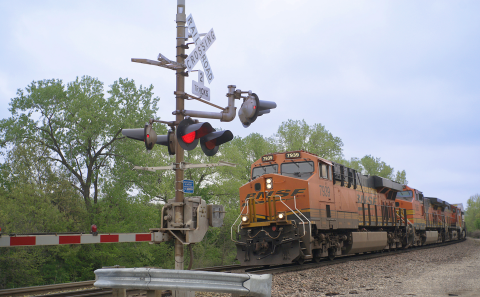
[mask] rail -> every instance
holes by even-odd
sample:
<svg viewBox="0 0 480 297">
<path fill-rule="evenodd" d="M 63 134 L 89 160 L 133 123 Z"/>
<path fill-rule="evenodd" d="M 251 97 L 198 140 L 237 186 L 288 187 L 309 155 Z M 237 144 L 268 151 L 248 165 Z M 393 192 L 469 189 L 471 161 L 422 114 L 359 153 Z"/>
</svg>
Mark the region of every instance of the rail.
<svg viewBox="0 0 480 297">
<path fill-rule="evenodd" d="M 66 283 L 56 284 L 52 285 L 36 286 L 19 288 L 7 289 L 0 290 L 0 296 L 23 296 L 30 295 L 39 294 L 47 292 L 52 292 L 65 290 L 70 289 L 74 289 L 92 287 L 95 281 L 91 280 L 89 281 Z"/>
</svg>

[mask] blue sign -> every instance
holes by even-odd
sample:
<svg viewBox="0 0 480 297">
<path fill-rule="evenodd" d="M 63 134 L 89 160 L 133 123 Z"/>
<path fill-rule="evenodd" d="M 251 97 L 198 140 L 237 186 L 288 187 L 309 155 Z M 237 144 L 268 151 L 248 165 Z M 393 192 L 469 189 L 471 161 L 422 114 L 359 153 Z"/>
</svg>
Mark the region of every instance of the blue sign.
<svg viewBox="0 0 480 297">
<path fill-rule="evenodd" d="M 194 193 L 194 181 L 192 180 L 183 180 L 183 192 L 186 193 Z"/>
</svg>

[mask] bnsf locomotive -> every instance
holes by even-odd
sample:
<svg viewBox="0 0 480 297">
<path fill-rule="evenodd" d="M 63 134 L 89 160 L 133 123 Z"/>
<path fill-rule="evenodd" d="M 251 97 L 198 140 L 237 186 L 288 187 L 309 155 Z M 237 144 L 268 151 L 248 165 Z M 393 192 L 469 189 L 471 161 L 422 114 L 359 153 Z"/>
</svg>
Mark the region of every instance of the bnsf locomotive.
<svg viewBox="0 0 480 297">
<path fill-rule="evenodd" d="M 452 205 L 437 198 L 426 197 L 418 190 L 381 177 L 363 175 L 354 170 L 304 151 L 289 152 L 266 155 L 251 165 L 251 181 L 240 188 L 240 215 L 232 228 L 232 239 L 237 247 L 237 259 L 244 265 L 276 265 L 294 262 L 301 263 L 307 259 L 318 261 L 323 258 L 334 259 L 336 256 L 417 246 L 465 238 L 462 205 Z"/>
</svg>

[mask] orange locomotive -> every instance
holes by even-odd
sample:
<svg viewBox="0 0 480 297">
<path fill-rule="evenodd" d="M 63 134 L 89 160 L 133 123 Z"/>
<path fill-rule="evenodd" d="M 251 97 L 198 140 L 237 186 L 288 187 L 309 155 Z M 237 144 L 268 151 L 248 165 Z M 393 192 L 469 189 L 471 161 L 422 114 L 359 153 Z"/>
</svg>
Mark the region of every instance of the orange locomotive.
<svg viewBox="0 0 480 297">
<path fill-rule="evenodd" d="M 416 235 L 421 229 L 411 223 L 417 219 L 419 224 L 426 225 L 425 214 L 411 212 L 419 203 L 397 199 L 397 193 L 404 193 L 404 186 L 398 183 L 381 177 L 362 175 L 354 170 L 304 151 L 268 154 L 252 164 L 252 180 L 240 188 L 240 224 L 232 226 L 232 238 L 237 247 L 237 259 L 244 265 L 275 265 L 296 262 L 301 263 L 308 258 L 317 261 L 325 257 L 332 259 L 336 256 L 404 247 L 427 243 L 426 239 L 432 240 L 434 234 L 424 233 Z M 234 227 L 237 238 L 233 238 Z"/>
<path fill-rule="evenodd" d="M 397 193 L 396 206 L 407 209 L 407 218 L 408 222 L 407 231 L 407 240 L 413 245 L 421 245 L 452 240 L 461 239 L 465 238 L 465 231 L 463 221 L 461 206 L 452 205 L 437 198 L 431 197 L 424 197 L 422 192 L 405 185 L 403 191 Z"/>
</svg>

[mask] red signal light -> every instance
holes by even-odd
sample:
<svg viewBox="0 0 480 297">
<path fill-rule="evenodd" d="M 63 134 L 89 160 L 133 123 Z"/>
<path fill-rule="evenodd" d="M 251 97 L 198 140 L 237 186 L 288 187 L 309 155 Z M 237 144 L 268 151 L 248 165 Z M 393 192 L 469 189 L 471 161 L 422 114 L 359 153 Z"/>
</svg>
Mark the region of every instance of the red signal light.
<svg viewBox="0 0 480 297">
<path fill-rule="evenodd" d="M 147 134 L 147 138 L 151 137 L 149 136 L 151 135 Z"/>
<path fill-rule="evenodd" d="M 91 227 L 91 232 L 93 233 L 97 232 L 97 227 L 94 223 Z"/>
<path fill-rule="evenodd" d="M 195 135 L 196 137 L 196 132 L 194 131 L 192 132 L 191 132 L 187 134 L 186 134 L 181 137 L 184 142 L 189 144 L 193 142 L 196 138 Z"/>
<path fill-rule="evenodd" d="M 213 139 L 213 140 L 206 142 L 205 143 L 205 147 L 210 150 L 213 150 L 215 148 L 216 144 L 216 139 Z"/>
</svg>

